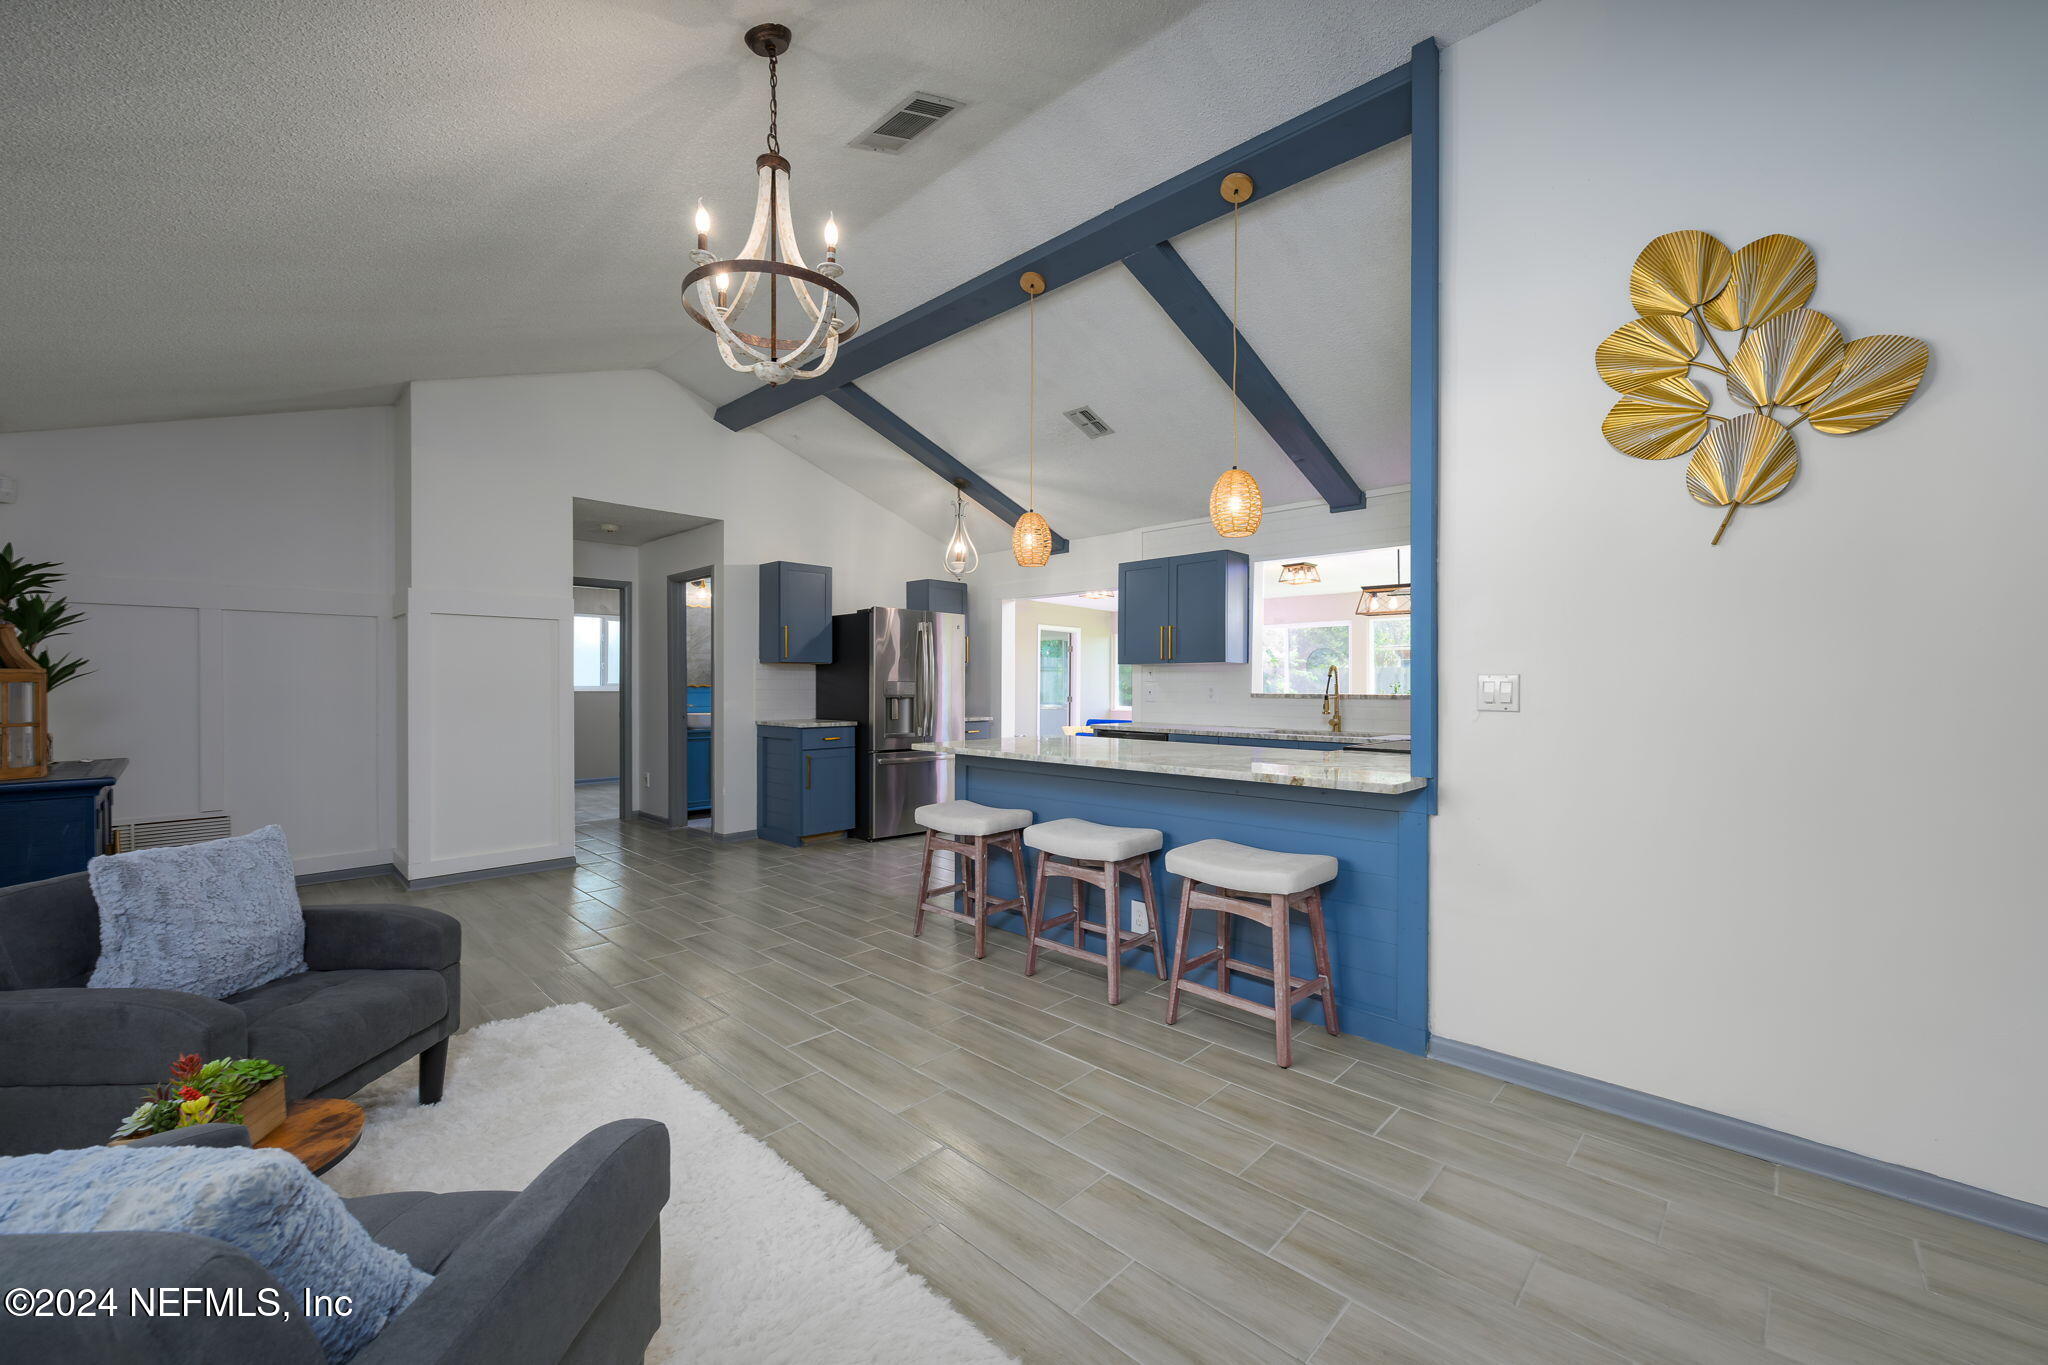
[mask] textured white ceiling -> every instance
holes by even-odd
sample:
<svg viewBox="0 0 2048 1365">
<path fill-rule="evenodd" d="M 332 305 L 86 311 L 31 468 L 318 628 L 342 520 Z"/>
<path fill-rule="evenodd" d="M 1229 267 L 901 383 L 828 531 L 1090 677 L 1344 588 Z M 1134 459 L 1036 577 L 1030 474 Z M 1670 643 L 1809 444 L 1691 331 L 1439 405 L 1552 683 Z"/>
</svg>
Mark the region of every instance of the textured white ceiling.
<svg viewBox="0 0 2048 1365">
<path fill-rule="evenodd" d="M 387 402 L 411 379 L 655 366 L 715 402 L 753 387 L 725 369 L 677 307 L 688 210 L 702 194 L 725 232 L 741 226 L 763 123 L 762 64 L 738 45 L 745 26 L 773 18 L 794 26 L 797 47 L 784 66 L 783 130 L 803 232 L 833 211 L 845 230 L 847 275 L 872 325 L 1402 61 L 1420 37 L 1454 42 L 1532 0 L 947 0 L 743 0 L 476 0 L 454 4 L 176 0 L 130 5 L 17 0 L 0 7 L 0 318 L 0 431 Z M 1364 487 L 1405 481 L 1406 151 L 1402 143 L 1247 209 L 1245 331 Z M 1040 508 L 1068 536 L 1200 516 L 1208 480 L 1228 457 L 1227 402 L 1214 377 L 1133 280 L 1116 268 L 1052 294 L 1041 311 Z M 870 378 L 875 395 L 1022 499 L 1021 315 L 1011 315 Z M 817 400 L 761 429 L 846 482 L 941 535 L 950 520 L 951 488 L 837 410 Z M 969 106 L 898 158 L 843 145 L 914 88 L 967 99 Z M 1245 455 L 1275 503 L 1308 496 L 1307 484 L 1251 424 Z M 1228 296 L 1228 229 L 1212 224 L 1176 244 L 1218 297 Z M 1057 414 L 1084 401 L 1098 408 L 1117 434 L 1089 444 Z M 974 511 L 976 540 L 1000 554 L 1008 529 Z"/>
<path fill-rule="evenodd" d="M 713 519 L 588 499 L 572 499 L 572 541 L 635 547 L 711 524 Z M 603 530 L 607 524 L 617 529 L 610 531 Z"/>
<path fill-rule="evenodd" d="M 1033 3 L 792 0 L 478 0 L 396 4 L 365 0 L 153 0 L 147 4 L 14 0 L 0 6 L 0 319 L 0 431 L 391 401 L 407 379 L 645 367 L 696 340 L 674 293 L 686 263 L 685 217 L 700 194 L 732 230 L 752 204 L 752 163 L 765 127 L 765 65 L 741 47 L 743 29 L 767 18 L 791 24 L 797 44 L 783 65 L 783 136 L 805 219 L 837 213 L 856 269 L 873 222 L 942 170 L 1191 7 L 1194 0 L 1037 0 Z M 844 146 L 914 88 L 971 102 L 898 157 Z M 705 392 L 735 392 L 714 363 Z"/>
</svg>

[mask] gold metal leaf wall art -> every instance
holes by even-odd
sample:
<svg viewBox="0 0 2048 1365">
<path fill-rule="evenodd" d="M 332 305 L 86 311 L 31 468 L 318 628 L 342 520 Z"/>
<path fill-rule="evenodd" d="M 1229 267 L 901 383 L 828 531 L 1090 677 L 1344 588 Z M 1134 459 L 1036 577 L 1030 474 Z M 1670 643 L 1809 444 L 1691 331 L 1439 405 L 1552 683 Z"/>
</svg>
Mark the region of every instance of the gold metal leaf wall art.
<svg viewBox="0 0 2048 1365">
<path fill-rule="evenodd" d="M 1738 507 L 1769 501 L 1789 487 L 1798 471 L 1797 444 L 1787 428 L 1770 417 L 1752 412 L 1721 423 L 1706 437 L 1692 457 L 1687 470 L 1688 490 L 1697 502 L 1729 508 L 1711 542 L 1717 545 Z"/>
<path fill-rule="evenodd" d="M 1695 501 L 1728 508 L 1711 542 L 1717 546 L 1738 508 L 1772 500 L 1792 485 L 1800 464 L 1794 429 L 1803 423 L 1828 436 L 1855 434 L 1891 418 L 1912 399 L 1929 363 L 1929 347 L 1913 337 L 1880 334 L 1846 341 L 1833 319 L 1806 306 L 1817 288 L 1817 266 L 1808 244 L 1780 233 L 1761 237 L 1734 253 L 1709 233 L 1684 229 L 1650 241 L 1635 261 L 1628 286 L 1637 317 L 1615 329 L 1595 348 L 1595 372 L 1620 395 L 1602 423 L 1602 433 L 1615 449 L 1640 460 L 1666 460 L 1690 453 L 1686 484 Z M 1695 379 L 1699 370 L 1720 376 L 1731 401 L 1746 410 L 1732 419 L 1711 412 L 1712 398 Z"/>
</svg>

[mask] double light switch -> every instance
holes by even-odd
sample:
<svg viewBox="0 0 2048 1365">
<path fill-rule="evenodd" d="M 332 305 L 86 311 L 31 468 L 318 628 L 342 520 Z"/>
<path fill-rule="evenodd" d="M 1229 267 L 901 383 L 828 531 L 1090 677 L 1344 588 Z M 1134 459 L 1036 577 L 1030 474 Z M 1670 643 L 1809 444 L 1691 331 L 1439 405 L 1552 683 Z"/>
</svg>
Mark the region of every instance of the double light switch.
<svg viewBox="0 0 2048 1365">
<path fill-rule="evenodd" d="M 1520 679 L 1518 674 L 1479 675 L 1478 711 L 1518 712 L 1520 708 Z"/>
</svg>

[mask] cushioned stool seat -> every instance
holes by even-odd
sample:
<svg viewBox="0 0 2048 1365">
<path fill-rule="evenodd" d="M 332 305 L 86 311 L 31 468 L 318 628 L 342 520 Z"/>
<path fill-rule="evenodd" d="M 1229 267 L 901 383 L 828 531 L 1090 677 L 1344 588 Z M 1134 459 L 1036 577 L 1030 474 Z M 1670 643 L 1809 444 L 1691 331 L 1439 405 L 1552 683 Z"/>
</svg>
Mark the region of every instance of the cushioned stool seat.
<svg viewBox="0 0 2048 1365">
<path fill-rule="evenodd" d="M 1165 868 L 1175 875 L 1222 888 L 1267 895 L 1291 895 L 1334 880 L 1339 870 L 1336 858 L 1327 855 L 1291 854 L 1251 847 L 1220 839 L 1207 839 L 1174 848 L 1165 855 Z"/>
<path fill-rule="evenodd" d="M 1163 842 L 1161 831 L 1151 829 L 1105 825 L 1076 818 L 1064 818 L 1030 825 L 1023 833 L 1023 842 L 1028 847 L 1066 859 L 1106 862 L 1119 861 L 1158 850 Z"/>
<path fill-rule="evenodd" d="M 985 957 L 988 920 L 992 914 L 1026 910 L 1024 853 L 1019 832 L 1034 819 L 1030 810 L 997 808 L 964 799 L 918 806 L 912 818 L 925 829 L 918 897 L 914 914 L 913 936 L 920 936 L 928 912 L 973 925 L 976 958 Z M 1008 853 L 1014 866 L 1018 895 L 998 900 L 989 893 L 989 875 L 995 853 Z M 950 855 L 958 872 L 958 879 L 937 887 L 930 884 L 936 855 Z M 931 904 L 933 896 L 959 897 L 956 907 Z"/>
<path fill-rule="evenodd" d="M 966 800 L 955 800 L 920 806 L 912 816 L 918 825 L 955 837 L 986 837 L 1024 828 L 1032 822 L 1033 814 L 1030 810 L 997 808 Z"/>
<path fill-rule="evenodd" d="M 1178 1021 L 1181 993 L 1188 992 L 1273 1021 L 1277 1063 L 1284 1068 L 1292 1064 L 1292 1014 L 1296 1004 L 1319 997 L 1325 1029 L 1334 1036 L 1340 1032 L 1320 888 L 1339 874 L 1338 861 L 1329 855 L 1291 854 L 1212 838 L 1170 849 L 1163 858 L 1168 871 L 1181 879 L 1175 958 L 1169 978 L 1165 1020 L 1170 1026 Z M 1265 928 L 1271 942 L 1271 966 L 1233 956 L 1232 925 L 1242 918 Z M 1315 975 L 1303 979 L 1292 974 L 1292 912 L 1305 914 Z M 1189 941 L 1193 912 L 1202 908 L 1215 911 L 1215 948 L 1191 955 Z M 1272 983 L 1273 1004 L 1266 1005 L 1232 992 L 1232 977 L 1242 974 Z M 1189 979 L 1189 973 L 1211 965 L 1216 969 L 1214 985 Z"/>
<path fill-rule="evenodd" d="M 1164 962 L 1152 882 L 1150 855 L 1161 847 L 1164 835 L 1156 829 L 1105 825 L 1077 818 L 1063 818 L 1028 826 L 1022 841 L 1038 852 L 1035 881 L 1027 916 L 1026 975 L 1035 975 L 1041 948 L 1106 966 L 1108 1004 L 1120 1003 L 1123 957 L 1140 948 L 1152 952 L 1155 967 L 1163 972 Z M 1140 887 L 1146 928 L 1125 929 L 1120 901 L 1125 877 L 1136 879 Z M 1057 917 L 1048 915 L 1047 878 L 1069 878 L 1072 909 Z M 1100 924 L 1087 920 L 1088 885 L 1103 891 L 1104 919 Z M 1089 935 L 1101 936 L 1105 945 L 1100 953 L 1089 947 Z M 1071 942 L 1064 942 L 1054 936 L 1058 930 L 1070 930 Z"/>
</svg>

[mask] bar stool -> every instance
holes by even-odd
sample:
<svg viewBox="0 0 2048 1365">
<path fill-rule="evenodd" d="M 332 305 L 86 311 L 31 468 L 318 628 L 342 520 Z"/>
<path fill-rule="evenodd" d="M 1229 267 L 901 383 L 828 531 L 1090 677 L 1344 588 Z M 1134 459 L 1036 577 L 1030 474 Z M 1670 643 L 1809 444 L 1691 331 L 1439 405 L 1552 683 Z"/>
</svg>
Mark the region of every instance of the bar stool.
<svg viewBox="0 0 2048 1365">
<path fill-rule="evenodd" d="M 1319 888 L 1337 875 L 1337 859 L 1326 855 L 1288 854 L 1211 838 L 1178 847 L 1165 854 L 1166 870 L 1182 878 L 1177 925 L 1175 962 L 1170 975 L 1165 1023 L 1176 1024 L 1183 990 L 1274 1020 L 1277 1064 L 1284 1068 L 1292 1064 L 1291 1025 L 1293 1005 L 1311 996 L 1320 996 L 1326 1030 L 1334 1035 L 1340 1032 Z M 1271 934 L 1273 963 L 1270 969 L 1230 956 L 1232 918 L 1250 919 L 1265 925 Z M 1307 979 L 1291 976 L 1290 911 L 1300 909 L 1307 917 L 1316 975 Z M 1216 910 L 1218 947 L 1190 961 L 1187 948 L 1191 916 L 1194 909 Z M 1274 982 L 1274 1006 L 1267 1006 L 1236 996 L 1229 989 L 1233 971 Z M 1187 971 L 1216 962 L 1217 986 L 1183 980 Z"/>
<path fill-rule="evenodd" d="M 1023 844 L 1038 851 L 1031 906 L 1027 914 L 1026 976 L 1035 975 L 1040 947 L 1107 966 L 1109 1005 L 1119 1004 L 1122 955 L 1136 948 L 1151 947 L 1157 963 L 1164 964 L 1149 859 L 1164 841 L 1160 830 L 1102 825 L 1074 817 L 1030 825 L 1023 833 Z M 1141 933 L 1123 930 L 1118 902 L 1122 878 L 1131 875 L 1139 882 L 1149 928 Z M 1049 876 L 1071 878 L 1073 910 L 1057 919 L 1046 920 L 1046 887 Z M 1106 921 L 1099 926 L 1086 919 L 1087 884 L 1103 888 Z M 1087 948 L 1088 935 L 1099 934 L 1106 940 L 1100 954 Z M 1072 944 L 1056 941 L 1051 932 L 1072 925 Z"/>
<path fill-rule="evenodd" d="M 927 910 L 975 926 L 975 957 L 985 957 L 988 915 L 1013 910 L 1026 910 L 1024 859 L 1018 833 L 1034 819 L 1030 810 L 997 808 L 962 799 L 920 806 L 912 818 L 926 829 L 913 934 L 920 937 Z M 1016 866 L 1018 896 L 993 902 L 987 894 L 987 872 L 993 853 L 1007 850 Z M 958 863 L 960 879 L 940 887 L 930 887 L 931 865 L 937 852 L 952 852 Z M 960 892 L 965 911 L 927 904 L 932 896 Z"/>
</svg>

